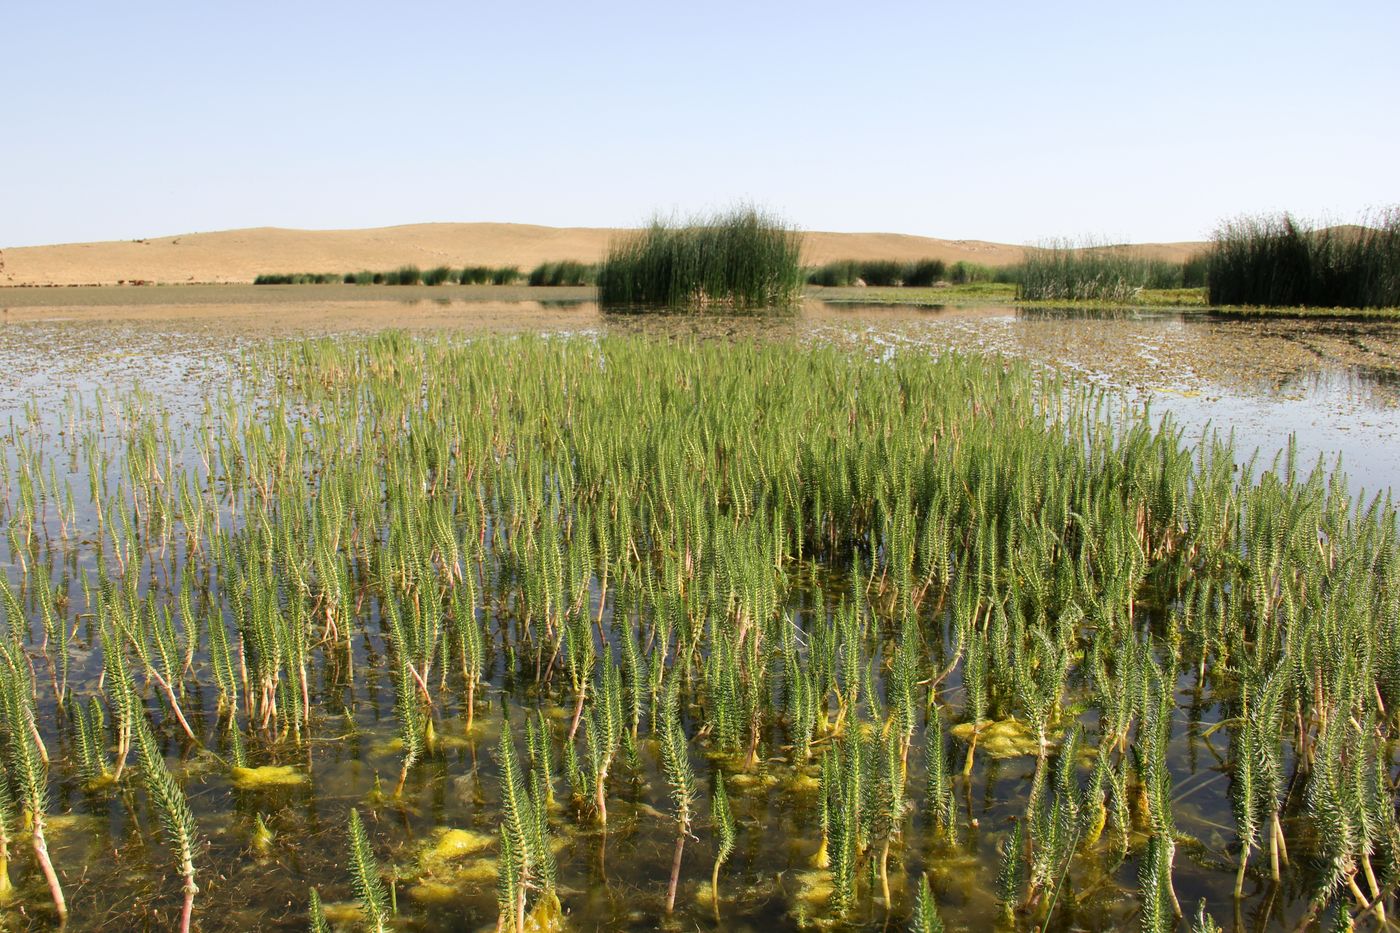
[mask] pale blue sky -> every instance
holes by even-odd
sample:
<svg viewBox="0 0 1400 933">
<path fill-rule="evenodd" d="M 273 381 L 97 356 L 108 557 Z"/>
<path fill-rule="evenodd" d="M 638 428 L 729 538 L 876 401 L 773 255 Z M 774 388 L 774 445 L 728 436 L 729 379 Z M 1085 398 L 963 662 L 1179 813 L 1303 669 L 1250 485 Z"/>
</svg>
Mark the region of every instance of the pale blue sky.
<svg viewBox="0 0 1400 933">
<path fill-rule="evenodd" d="M 0 36 L 0 245 L 131 238 L 261 225 L 332 228 L 432 221 L 504 221 L 593 226 L 636 224 L 658 209 L 686 212 L 748 200 L 770 207 L 807 230 L 875 230 L 1020 242 L 1067 234 L 1140 241 L 1202 238 L 1222 217 L 1277 208 L 1342 221 L 1400 199 L 1400 2 L 1112 2 L 612 3 L 26 2 L 5 0 Z"/>
</svg>

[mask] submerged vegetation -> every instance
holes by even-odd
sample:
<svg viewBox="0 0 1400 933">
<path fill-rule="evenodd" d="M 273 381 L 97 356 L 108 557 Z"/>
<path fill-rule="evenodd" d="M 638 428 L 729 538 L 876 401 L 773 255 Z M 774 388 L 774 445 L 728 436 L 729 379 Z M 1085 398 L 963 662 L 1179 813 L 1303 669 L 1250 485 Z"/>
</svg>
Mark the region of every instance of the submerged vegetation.
<svg viewBox="0 0 1400 933">
<path fill-rule="evenodd" d="M 1400 308 L 1400 208 L 1391 208 L 1362 226 L 1317 229 L 1289 215 L 1242 218 L 1222 225 L 1215 233 L 1209 255 L 1209 291 L 1212 304 L 1256 306 L 1332 308 Z"/>
<path fill-rule="evenodd" d="M 273 344 L 240 360 L 243 376 L 200 410 L 175 416 L 143 391 L 106 392 L 17 418 L 4 440 L 0 672 L 0 908 L 42 923 L 71 911 L 70 930 L 148 923 L 155 928 L 264 928 L 293 905 L 294 928 L 547 930 L 658 925 L 671 913 L 686 927 L 1171 930 L 1233 914 L 1260 928 L 1383 928 L 1398 906 L 1397 733 L 1400 728 L 1400 539 L 1389 502 L 1356 504 L 1342 474 L 1299 470 L 1290 456 L 1260 470 L 1214 436 L 1188 447 L 1171 424 L 1111 408 L 1099 391 L 999 359 L 907 351 L 880 357 L 786 343 L 688 342 L 643 337 L 434 339 L 387 335 Z"/>
<path fill-rule="evenodd" d="M 719 308 L 737 311 L 790 308 L 800 297 L 803 275 L 800 263 L 801 235 L 777 219 L 750 207 L 683 222 L 656 218 L 647 229 L 614 240 L 597 274 L 600 305 L 616 309 L 694 309 Z"/>
</svg>

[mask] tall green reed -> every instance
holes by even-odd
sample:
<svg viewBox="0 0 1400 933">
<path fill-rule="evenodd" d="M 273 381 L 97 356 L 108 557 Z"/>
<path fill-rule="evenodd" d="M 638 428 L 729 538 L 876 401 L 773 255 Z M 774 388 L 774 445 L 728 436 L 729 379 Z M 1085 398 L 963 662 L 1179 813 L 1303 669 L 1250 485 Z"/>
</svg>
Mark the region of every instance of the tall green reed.
<svg viewBox="0 0 1400 933">
<path fill-rule="evenodd" d="M 683 222 L 657 218 L 644 230 L 615 240 L 598 271 L 599 302 L 605 307 L 617 309 L 669 308 L 688 309 L 711 307 L 742 311 L 790 307 L 801 296 L 800 235 L 776 218 L 752 208 L 740 208 Z"/>
</svg>

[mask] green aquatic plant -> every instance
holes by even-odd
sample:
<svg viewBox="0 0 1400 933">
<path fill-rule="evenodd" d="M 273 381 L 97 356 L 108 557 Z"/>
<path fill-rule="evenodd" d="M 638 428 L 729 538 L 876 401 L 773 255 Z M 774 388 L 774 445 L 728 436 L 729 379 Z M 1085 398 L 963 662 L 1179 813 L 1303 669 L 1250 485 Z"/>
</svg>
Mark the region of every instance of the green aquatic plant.
<svg viewBox="0 0 1400 933">
<path fill-rule="evenodd" d="M 830 868 L 830 855 L 835 827 L 834 823 L 832 802 L 837 782 L 836 761 L 834 756 L 828 749 L 823 751 L 819 761 L 819 774 L 817 807 L 820 832 L 820 840 L 818 849 L 811 859 L 812 865 L 820 870 Z"/>
<path fill-rule="evenodd" d="M 926 785 L 926 811 L 938 835 L 950 842 L 956 841 L 958 831 L 957 816 L 957 806 L 942 725 L 937 709 L 931 709 L 928 714 L 923 742 Z"/>
<path fill-rule="evenodd" d="M 326 917 L 318 892 L 314 886 L 309 891 L 308 916 L 308 926 L 310 933 L 331 933 L 331 927 Z"/>
<path fill-rule="evenodd" d="M 831 759 L 832 780 L 828 787 L 827 809 L 830 828 L 830 868 L 833 885 L 831 904 L 835 916 L 844 917 L 854 908 L 857 895 L 857 871 L 865 848 L 868 813 L 866 808 L 867 788 L 863 779 L 867 763 L 865 759 L 867 753 L 860 735 L 859 723 L 851 722 L 846 729 L 838 751 L 827 751 Z"/>
<path fill-rule="evenodd" d="M 1018 819 L 1014 824 L 1002 848 L 1002 858 L 997 877 L 997 892 L 1003 918 L 1008 921 L 1014 918 L 1015 909 L 1022 901 L 1022 890 L 1024 875 L 1024 822 Z"/>
<path fill-rule="evenodd" d="M 1280 861 L 1286 857 L 1286 849 L 1281 846 L 1282 834 L 1279 813 L 1283 791 L 1283 767 L 1277 739 L 1281 728 L 1282 702 L 1288 679 L 1282 671 L 1276 671 L 1266 679 L 1256 673 L 1245 671 L 1242 680 L 1242 701 L 1238 739 L 1235 745 L 1235 760 L 1232 801 L 1241 847 L 1234 894 L 1237 899 L 1241 897 L 1250 851 L 1259 847 L 1261 832 L 1267 837 L 1273 881 L 1280 880 Z"/>
<path fill-rule="evenodd" d="M 1171 807 L 1171 780 L 1167 760 L 1172 708 L 1170 687 L 1155 662 L 1149 659 L 1150 674 L 1143 699 L 1143 716 L 1136 749 L 1139 773 L 1141 810 L 1145 810 L 1143 822 L 1150 835 L 1147 854 L 1140 869 L 1140 884 L 1143 895 L 1143 924 L 1145 931 L 1171 928 L 1182 915 L 1173 880 L 1173 867 L 1176 845 L 1176 829 Z"/>
<path fill-rule="evenodd" d="M 384 886 L 368 835 L 357 809 L 351 807 L 348 820 L 348 836 L 352 887 L 361 906 L 366 926 L 376 933 L 383 933 L 389 927 L 389 895 Z"/>
<path fill-rule="evenodd" d="M 11 852 L 15 839 L 17 816 L 8 778 L 0 778 L 0 906 L 7 906 L 15 897 L 15 890 L 9 872 Z"/>
<path fill-rule="evenodd" d="M 500 828 L 501 850 L 498 870 L 503 918 L 510 922 L 512 930 L 522 933 L 527 930 L 527 902 L 531 891 L 538 891 L 537 904 L 552 914 L 557 910 L 557 896 L 554 891 L 555 864 L 549 843 L 547 808 L 541 796 L 527 789 L 527 781 L 516 754 L 508 722 L 498 743 L 502 811 Z"/>
<path fill-rule="evenodd" d="M 534 717 L 527 720 L 527 746 L 532 774 L 535 778 L 531 790 L 538 802 L 547 810 L 555 805 L 553 784 L 554 764 L 552 745 L 552 729 L 542 710 Z"/>
<path fill-rule="evenodd" d="M 142 774 L 153 809 L 159 814 L 166 842 L 174 853 L 178 873 L 182 881 L 184 898 L 180 926 L 181 933 L 188 933 L 192 922 L 194 897 L 199 892 L 195 880 L 195 849 L 198 843 L 196 824 L 186 796 L 168 769 L 146 719 L 143 715 L 138 719 L 135 731 L 136 743 Z"/>
<path fill-rule="evenodd" d="M 1220 927 L 1206 909 L 1206 901 L 1202 899 L 1192 920 L 1191 933 L 1224 933 Z"/>
<path fill-rule="evenodd" d="M 476 616 L 475 575 L 471 569 L 467 569 L 462 576 L 463 584 L 453 589 L 454 604 L 451 616 L 459 647 L 461 675 L 465 686 L 466 731 L 470 733 L 474 727 L 477 695 L 485 663 L 486 644 L 483 629 Z"/>
<path fill-rule="evenodd" d="M 613 763 L 621 744 L 622 728 L 622 697 L 620 673 L 613 663 L 611 644 L 604 648 L 604 656 L 601 668 L 601 682 L 595 701 L 589 709 L 585 736 L 590 768 L 588 779 L 591 787 L 594 811 L 599 823 L 607 826 L 607 786 Z"/>
<path fill-rule="evenodd" d="M 690 835 L 696 792 L 694 775 L 689 756 L 689 744 L 680 720 L 679 683 L 673 683 L 666 691 L 663 705 L 661 745 L 663 763 L 671 793 L 677 827 L 677 836 L 667 894 L 666 910 L 669 915 L 673 910 L 682 861 L 685 838 Z"/>
<path fill-rule="evenodd" d="M 405 653 L 401 650 L 395 684 L 400 737 L 403 746 L 402 767 L 394 793 L 396 797 L 401 795 L 410 770 L 425 752 L 429 743 L 430 719 L 424 714 L 419 695 L 419 691 Z"/>
<path fill-rule="evenodd" d="M 107 759 L 106 718 L 100 697 L 92 696 L 86 706 L 77 700 L 69 700 L 69 715 L 74 727 L 73 733 L 77 767 L 80 775 L 89 786 L 95 786 L 111 778 L 111 769 Z"/>
<path fill-rule="evenodd" d="M 1170 882 L 1172 854 L 1175 844 L 1162 834 L 1158 833 L 1149 837 L 1139 873 L 1139 880 L 1142 904 L 1141 929 L 1146 933 L 1162 933 L 1175 929 L 1177 917 L 1173 907 L 1173 896 Z"/>
<path fill-rule="evenodd" d="M 48 754 L 40 738 L 34 715 L 32 683 L 28 674 L 28 668 L 17 647 L 8 642 L 0 642 L 0 717 L 4 730 L 3 743 L 0 747 L 0 763 L 4 764 L 4 779 L 11 783 L 15 805 L 22 809 L 28 826 L 35 858 L 46 880 L 61 925 L 68 915 L 66 899 L 49 854 L 45 830 L 48 806 L 47 771 Z M 15 624 L 12 614 L 11 631 Z"/>
<path fill-rule="evenodd" d="M 921 873 L 916 888 L 916 897 L 910 927 L 911 933 L 943 933 L 945 928 L 942 922 L 934 895 L 929 883 L 927 874 Z"/>
<path fill-rule="evenodd" d="M 717 771 L 711 801 L 711 822 L 716 838 L 716 853 L 712 871 L 711 891 L 716 919 L 719 915 L 720 896 L 718 886 L 720 869 L 730 856 L 734 848 L 736 839 L 736 827 L 724 781 L 723 771 Z"/>
<path fill-rule="evenodd" d="M 879 842 L 878 871 L 882 896 L 886 905 L 892 907 L 888 868 L 891 847 L 901 837 L 906 803 L 905 796 L 905 767 L 901 757 L 902 735 L 897 730 L 887 728 L 885 738 L 880 742 L 879 757 L 876 763 L 876 782 L 871 799 L 871 836 Z"/>
</svg>

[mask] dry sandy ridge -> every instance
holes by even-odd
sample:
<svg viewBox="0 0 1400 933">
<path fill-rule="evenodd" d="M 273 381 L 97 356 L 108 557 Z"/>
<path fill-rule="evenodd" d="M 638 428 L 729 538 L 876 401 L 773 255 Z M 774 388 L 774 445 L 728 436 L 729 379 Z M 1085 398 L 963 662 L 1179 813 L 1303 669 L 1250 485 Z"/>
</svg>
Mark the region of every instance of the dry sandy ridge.
<svg viewBox="0 0 1400 933">
<path fill-rule="evenodd" d="M 544 261 L 570 260 L 593 262 L 602 258 L 611 239 L 627 231 L 611 228 L 562 228 L 506 223 L 434 223 L 354 230 L 301 230 L 265 227 L 136 240 L 9 248 L 0 251 L 0 286 L 110 284 L 137 281 L 160 283 L 245 283 L 262 273 L 341 273 L 363 269 L 385 270 L 412 263 L 426 269 L 441 265 L 514 265 L 527 270 Z M 888 259 L 904 261 L 929 258 L 1000 266 L 1020 261 L 1024 247 L 973 240 L 951 240 L 887 233 L 806 232 L 803 259 L 812 266 L 839 259 Z M 1179 261 L 1201 245 L 1192 243 L 1142 245 L 1140 249 L 1152 255 Z"/>
</svg>

